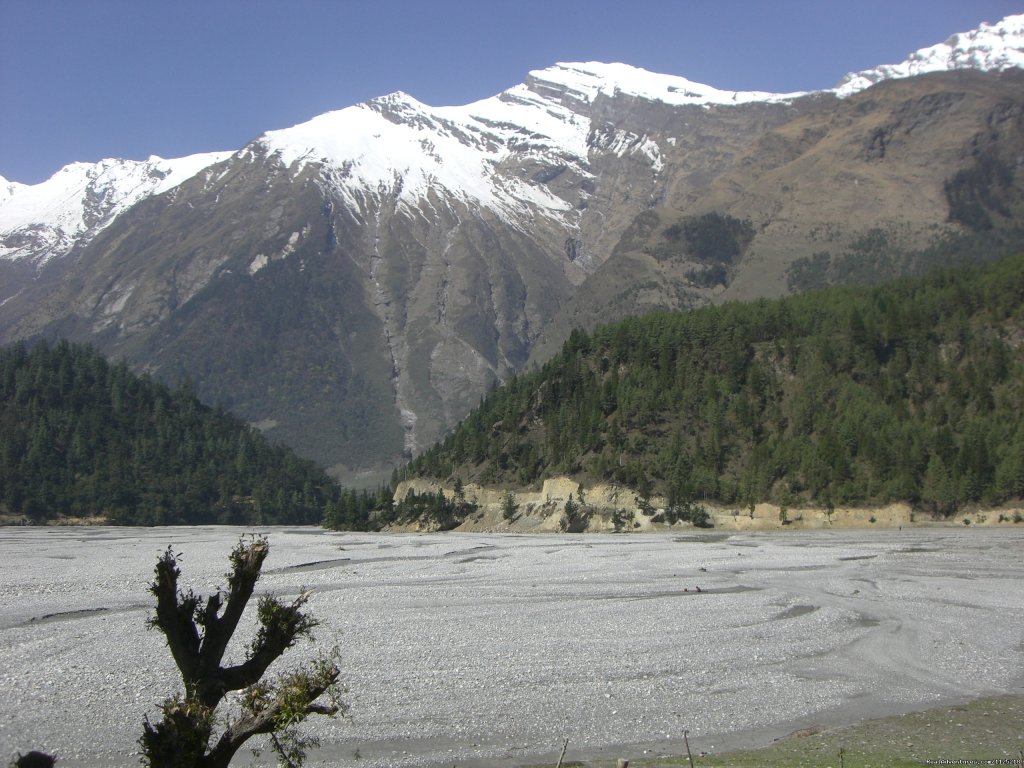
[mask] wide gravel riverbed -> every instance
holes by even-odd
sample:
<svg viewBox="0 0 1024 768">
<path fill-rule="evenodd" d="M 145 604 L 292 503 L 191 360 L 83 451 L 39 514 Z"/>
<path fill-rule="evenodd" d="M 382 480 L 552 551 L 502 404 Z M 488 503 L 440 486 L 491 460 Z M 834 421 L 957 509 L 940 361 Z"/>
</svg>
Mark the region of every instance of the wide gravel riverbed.
<svg viewBox="0 0 1024 768">
<path fill-rule="evenodd" d="M 350 718 L 311 720 L 324 746 L 312 754 L 309 765 L 390 766 L 487 766 L 554 762 L 564 739 L 569 738 L 568 758 L 680 754 L 683 728 L 696 752 L 759 744 L 798 728 L 843 723 L 991 694 L 1024 693 L 1024 530 L 938 529 L 747 534 L 603 535 L 368 535 L 266 527 L 272 547 L 260 588 L 285 596 L 313 587 L 312 610 L 321 621 L 315 643 L 302 643 L 283 657 L 284 667 L 337 644 L 341 652 Z M 146 589 L 157 557 L 169 543 L 182 554 L 183 584 L 205 595 L 224 582 L 228 554 L 242 528 L 0 528 L 0 764 L 19 750 L 42 749 L 58 753 L 63 766 L 137 765 L 142 718 L 163 698 L 181 687 L 160 632 L 145 629 L 152 601 Z M 239 659 L 254 627 L 242 625 L 232 654 Z"/>
</svg>

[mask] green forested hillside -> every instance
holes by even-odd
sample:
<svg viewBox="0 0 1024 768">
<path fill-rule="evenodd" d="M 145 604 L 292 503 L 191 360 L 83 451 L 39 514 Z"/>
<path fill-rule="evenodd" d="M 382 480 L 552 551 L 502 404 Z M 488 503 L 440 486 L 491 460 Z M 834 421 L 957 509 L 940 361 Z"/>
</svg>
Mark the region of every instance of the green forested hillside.
<svg viewBox="0 0 1024 768">
<path fill-rule="evenodd" d="M 774 301 L 729 304 L 690 312 L 653 314 L 574 334 L 557 356 L 538 371 L 514 379 L 491 393 L 450 436 L 411 463 L 406 474 L 524 486 L 556 474 L 619 482 L 645 492 L 662 492 L 674 503 L 703 498 L 744 505 L 765 500 L 787 503 L 806 501 L 823 505 L 908 501 L 943 514 L 970 502 L 993 504 L 1024 495 L 1024 263 L 1023 254 L 988 266 L 948 270 L 874 287 L 834 288 Z"/>
<path fill-rule="evenodd" d="M 67 516 L 104 516 L 113 524 L 269 523 L 319 523 L 327 505 L 336 503 L 340 490 L 315 464 L 297 458 L 290 449 L 270 445 L 259 432 L 222 410 L 200 404 L 188 386 L 173 390 L 130 372 L 124 364 L 112 365 L 91 348 L 62 342 L 55 345 L 40 344 L 30 349 L 19 343 L 0 350 L 0 513 L 26 516 L 35 522 Z"/>
</svg>

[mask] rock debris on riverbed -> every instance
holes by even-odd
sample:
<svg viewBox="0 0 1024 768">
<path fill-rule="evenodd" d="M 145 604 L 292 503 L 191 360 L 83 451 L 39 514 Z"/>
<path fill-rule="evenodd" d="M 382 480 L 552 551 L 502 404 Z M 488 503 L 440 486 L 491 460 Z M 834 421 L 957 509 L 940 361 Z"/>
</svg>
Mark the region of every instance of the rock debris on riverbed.
<svg viewBox="0 0 1024 768">
<path fill-rule="evenodd" d="M 570 738 L 569 756 L 679 753 L 683 727 L 701 751 L 752 745 L 813 725 L 842 723 L 987 695 L 1022 692 L 1024 532 L 951 529 L 673 536 L 369 535 L 268 527 L 271 550 L 261 588 L 286 596 L 313 587 L 311 610 L 321 621 L 315 644 L 303 643 L 284 655 L 285 667 L 335 645 L 340 647 L 351 718 L 309 721 L 323 743 L 309 765 L 397 766 L 504 765 L 546 761 Z M 142 717 L 181 685 L 160 633 L 144 628 L 152 600 L 146 589 L 157 555 L 170 544 L 183 555 L 183 582 L 204 595 L 223 583 L 229 551 L 243 529 L 205 528 L 0 529 L 0 745 L 0 761 L 33 748 L 56 752 L 66 765 L 99 766 L 135 764 Z M 254 629 L 251 621 L 240 626 L 233 653 L 239 659 Z"/>
</svg>

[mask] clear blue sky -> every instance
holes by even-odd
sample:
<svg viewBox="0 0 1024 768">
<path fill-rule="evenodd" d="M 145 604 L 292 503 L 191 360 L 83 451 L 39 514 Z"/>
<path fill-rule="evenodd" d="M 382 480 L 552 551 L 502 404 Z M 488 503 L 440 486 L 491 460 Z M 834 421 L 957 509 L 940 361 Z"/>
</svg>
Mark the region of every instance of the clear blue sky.
<svg viewBox="0 0 1024 768">
<path fill-rule="evenodd" d="M 788 91 L 831 87 L 847 72 L 902 60 L 909 52 L 1023 9 L 1022 0 L 500 0 L 0 0 L 0 176 L 27 183 L 38 183 L 67 163 L 106 158 L 176 157 L 204 151 L 237 149 L 260 134 L 400 89 L 433 106 L 461 104 L 495 94 L 521 81 L 528 71 L 563 61 L 619 61 L 726 89 Z"/>
</svg>

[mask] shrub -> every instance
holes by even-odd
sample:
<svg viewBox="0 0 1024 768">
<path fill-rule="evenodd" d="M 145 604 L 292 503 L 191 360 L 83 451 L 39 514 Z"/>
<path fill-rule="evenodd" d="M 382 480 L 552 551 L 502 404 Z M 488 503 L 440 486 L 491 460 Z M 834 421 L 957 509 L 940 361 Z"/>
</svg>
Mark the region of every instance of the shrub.
<svg viewBox="0 0 1024 768">
<path fill-rule="evenodd" d="M 512 522 L 518 514 L 519 506 L 514 495 L 511 491 L 507 491 L 502 498 L 502 514 L 504 519 L 508 522 Z"/>
</svg>

